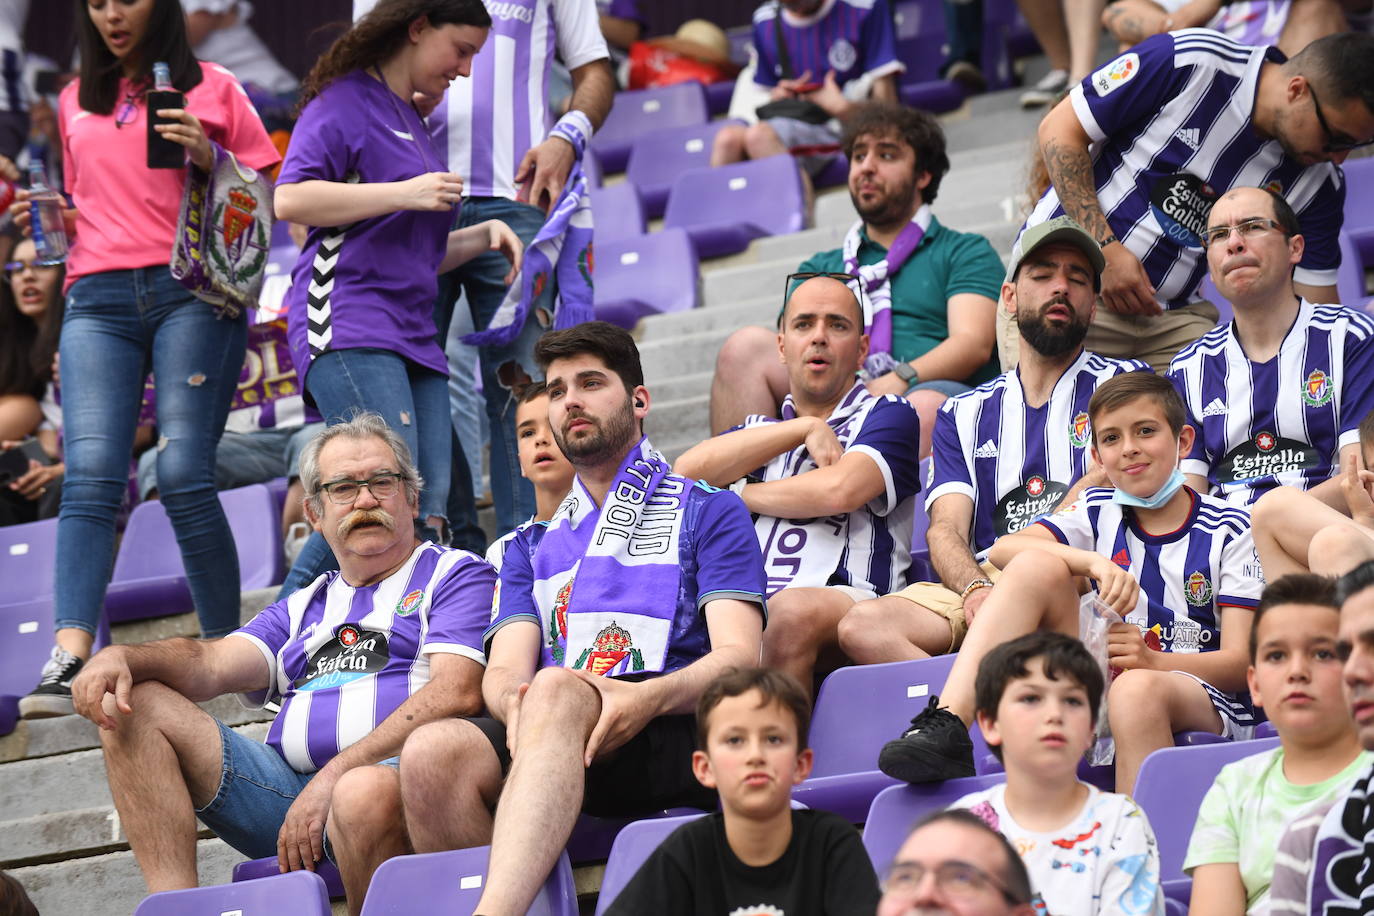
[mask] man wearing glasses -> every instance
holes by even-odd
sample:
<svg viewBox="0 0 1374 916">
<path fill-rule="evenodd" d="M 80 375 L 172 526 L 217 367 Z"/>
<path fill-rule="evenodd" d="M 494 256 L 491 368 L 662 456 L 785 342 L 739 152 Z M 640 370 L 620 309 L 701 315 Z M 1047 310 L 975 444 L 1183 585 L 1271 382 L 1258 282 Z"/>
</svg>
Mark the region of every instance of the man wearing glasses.
<svg viewBox="0 0 1374 916">
<path fill-rule="evenodd" d="M 1293 268 L 1305 262 L 1306 238 L 1285 198 L 1264 188 L 1236 188 L 1222 196 L 1211 210 L 1203 234 L 1212 281 L 1234 309 L 1234 321 L 1211 331 L 1173 359 L 1168 374 L 1183 396 L 1197 437 L 1192 452 L 1180 465 L 1194 490 L 1215 495 L 1245 507 L 1276 487 L 1293 486 L 1348 514 L 1337 470 L 1343 461 L 1359 460 L 1359 424 L 1374 406 L 1374 317 L 1335 305 L 1316 304 L 1300 295 Z"/>
<path fill-rule="evenodd" d="M 484 664 L 481 634 L 489 616 L 496 576 L 490 566 L 468 552 L 417 541 L 413 526 L 421 483 L 404 442 L 376 414 L 365 414 L 328 428 L 307 446 L 300 460 L 307 518 L 332 547 L 340 567 L 266 609 L 224 639 L 201 641 L 181 638 L 105 649 L 90 660 L 71 687 L 76 711 L 99 725 L 110 787 L 122 827 L 151 892 L 196 886 L 196 818 L 250 859 L 276 855 L 281 870 L 312 869 L 325 854 L 324 829 L 329 824 L 329 854 L 340 866 L 353 912 L 358 912 L 370 873 L 384 858 L 411 850 L 400 808 L 400 782 L 394 759 L 408 736 L 423 723 L 479 711 Z M 196 704 L 226 693 L 241 693 L 250 704 L 281 704 L 263 743 L 225 725 Z"/>
<path fill-rule="evenodd" d="M 1032 889 L 1024 861 L 1004 837 L 971 812 L 960 809 L 948 809 L 926 816 L 912 829 L 883 878 L 883 893 L 876 916 L 906 916 L 919 913 L 927 916 L 1033 916 Z"/>
<path fill-rule="evenodd" d="M 791 383 L 779 416 L 752 416 L 740 427 L 692 447 L 674 464 L 676 473 L 737 491 L 756 520 L 755 530 L 764 555 L 769 621 L 763 635 L 763 664 L 786 671 L 809 689 L 819 652 L 837 643 L 836 625 L 855 602 L 904 588 L 909 565 L 916 495 L 920 489 L 918 456 L 919 420 L 909 401 L 894 395 L 874 396 L 856 376 L 871 346 L 859 303 L 849 285 L 852 275 L 803 273 L 789 276 L 783 310 L 779 316 L 776 348 Z"/>
<path fill-rule="evenodd" d="M 1322 37 L 1288 60 L 1274 47 L 1247 47 L 1209 29 L 1186 29 L 1151 37 L 1083 80 L 1040 124 L 1039 139 L 1051 185 L 1021 231 L 1062 213 L 1072 216 L 1099 242 L 1106 258 L 1099 311 L 1086 345 L 1104 355 L 1141 358 L 1161 371 L 1178 351 L 1216 325 L 1216 310 L 1196 295 L 1206 267 L 1203 238 L 1208 212 L 1220 193 L 1241 186 L 1271 187 L 1283 196 L 1295 213 L 1306 244 L 1293 277 L 1295 290 L 1312 302 L 1334 303 L 1345 190 L 1339 166 L 1351 150 L 1374 142 L 1374 35 L 1347 32 Z M 1003 365 L 1014 362 L 1015 339 L 1002 333 Z"/>
</svg>

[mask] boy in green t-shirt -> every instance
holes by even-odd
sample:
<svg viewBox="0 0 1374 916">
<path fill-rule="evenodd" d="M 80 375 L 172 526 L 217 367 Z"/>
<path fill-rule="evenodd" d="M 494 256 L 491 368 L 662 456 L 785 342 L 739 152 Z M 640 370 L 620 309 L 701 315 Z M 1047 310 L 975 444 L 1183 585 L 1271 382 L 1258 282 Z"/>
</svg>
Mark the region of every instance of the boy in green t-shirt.
<svg viewBox="0 0 1374 916">
<path fill-rule="evenodd" d="M 1191 912 L 1220 916 L 1267 912 L 1277 841 L 1290 821 L 1312 807 L 1337 795 L 1374 760 L 1361 747 L 1342 692 L 1342 666 L 1336 650 L 1340 614 L 1332 579 L 1306 574 L 1287 575 L 1268 585 L 1254 614 L 1247 679 L 1256 707 L 1262 706 L 1278 732 L 1281 747 L 1224 766 L 1202 802 L 1183 867 L 1193 878 Z"/>
</svg>

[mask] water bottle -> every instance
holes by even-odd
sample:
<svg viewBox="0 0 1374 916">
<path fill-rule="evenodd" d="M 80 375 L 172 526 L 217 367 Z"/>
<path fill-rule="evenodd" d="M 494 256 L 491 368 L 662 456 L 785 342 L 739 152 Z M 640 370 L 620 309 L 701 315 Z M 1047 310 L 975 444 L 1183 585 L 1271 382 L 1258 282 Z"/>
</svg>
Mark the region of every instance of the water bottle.
<svg viewBox="0 0 1374 916">
<path fill-rule="evenodd" d="M 65 200 L 59 192 L 47 186 L 44 164 L 40 161 L 31 163 L 29 170 L 31 227 L 32 238 L 36 248 L 36 263 L 45 266 L 61 264 L 66 260 L 69 246 L 64 224 L 63 211 L 65 207 Z"/>
<path fill-rule="evenodd" d="M 157 110 L 186 107 L 183 94 L 175 89 L 171 81 L 169 64 L 157 61 L 153 67 L 154 88 L 148 92 L 146 102 L 148 111 L 147 132 L 147 156 L 146 163 L 149 168 L 183 168 L 185 164 L 186 148 L 161 136 L 155 129 L 158 124 L 179 123 L 173 120 L 156 115 Z"/>
</svg>

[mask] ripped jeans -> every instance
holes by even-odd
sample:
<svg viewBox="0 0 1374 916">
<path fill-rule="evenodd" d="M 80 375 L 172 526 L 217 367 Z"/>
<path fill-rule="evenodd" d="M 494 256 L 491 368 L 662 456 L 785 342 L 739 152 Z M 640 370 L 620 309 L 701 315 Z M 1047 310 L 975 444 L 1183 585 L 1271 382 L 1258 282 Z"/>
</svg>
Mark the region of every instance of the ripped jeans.
<svg viewBox="0 0 1374 916">
<path fill-rule="evenodd" d="M 214 486 L 215 453 L 245 358 L 247 319 L 224 320 L 172 278 L 166 264 L 142 269 L 102 272 L 77 279 L 68 291 L 60 341 L 65 476 L 59 518 L 55 568 L 55 626 L 96 632 L 113 563 L 116 518 L 128 486 L 132 447 L 147 371 L 154 372 L 158 431 L 157 471 L 162 501 L 174 529 L 203 636 L 221 636 L 238 627 L 240 578 L 235 544 Z"/>
</svg>

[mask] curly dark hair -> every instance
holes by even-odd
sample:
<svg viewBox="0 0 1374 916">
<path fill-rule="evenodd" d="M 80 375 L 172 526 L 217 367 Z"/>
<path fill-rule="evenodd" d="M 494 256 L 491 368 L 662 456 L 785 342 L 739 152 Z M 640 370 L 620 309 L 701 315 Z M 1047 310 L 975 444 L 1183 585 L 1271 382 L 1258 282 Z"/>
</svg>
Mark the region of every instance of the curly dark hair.
<svg viewBox="0 0 1374 916">
<path fill-rule="evenodd" d="M 917 172 L 926 171 L 930 173 L 930 182 L 921 192 L 921 198 L 927 204 L 935 202 L 942 179 L 950 167 L 943 130 L 938 120 L 928 112 L 891 102 L 869 102 L 861 105 L 846 123 L 841 143 L 845 156 L 850 158 L 856 140 L 863 135 L 873 135 L 881 137 L 896 136 L 914 151 Z"/>
<path fill-rule="evenodd" d="M 493 21 L 481 0 L 382 0 L 372 10 L 359 20 L 320 57 L 302 84 L 298 110 L 340 77 L 347 73 L 368 68 L 386 61 L 404 46 L 411 23 L 423 18 L 432 26 L 450 24 L 489 28 Z"/>
</svg>

